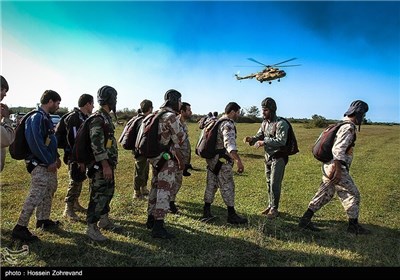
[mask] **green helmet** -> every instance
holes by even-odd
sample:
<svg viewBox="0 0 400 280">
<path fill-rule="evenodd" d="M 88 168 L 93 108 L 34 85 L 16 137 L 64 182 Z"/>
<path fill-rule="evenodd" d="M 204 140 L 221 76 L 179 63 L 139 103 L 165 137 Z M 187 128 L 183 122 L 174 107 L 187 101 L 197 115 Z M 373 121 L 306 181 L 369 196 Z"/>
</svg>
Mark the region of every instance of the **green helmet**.
<svg viewBox="0 0 400 280">
<path fill-rule="evenodd" d="M 97 100 L 100 105 L 107 105 L 109 106 L 111 111 L 116 112 L 117 94 L 117 92 L 113 87 L 105 85 L 98 90 L 97 95 Z"/>
</svg>

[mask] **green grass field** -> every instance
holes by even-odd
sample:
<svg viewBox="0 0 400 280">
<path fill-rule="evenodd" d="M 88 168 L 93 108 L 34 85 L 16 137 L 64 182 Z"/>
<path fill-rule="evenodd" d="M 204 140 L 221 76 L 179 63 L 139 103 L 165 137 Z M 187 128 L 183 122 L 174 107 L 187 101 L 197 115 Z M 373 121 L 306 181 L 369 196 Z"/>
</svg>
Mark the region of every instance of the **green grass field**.
<svg viewBox="0 0 400 280">
<path fill-rule="evenodd" d="M 76 223 L 65 220 L 62 215 L 68 182 L 67 168 L 64 164 L 59 171 L 59 184 L 53 203 L 52 218 L 63 222 L 62 227 L 54 232 L 45 232 L 35 229 L 35 216 L 31 218 L 29 227 L 42 241 L 29 244 L 29 254 L 18 259 L 14 265 L 2 259 L 2 266 L 65 267 L 146 267 L 150 266 L 219 267 L 321 267 L 333 266 L 346 267 L 360 266 L 400 267 L 400 127 L 368 125 L 362 127 L 357 139 L 351 173 L 361 193 L 360 222 L 373 232 L 370 236 L 356 236 L 346 233 L 347 217 L 337 197 L 317 213 L 314 220 L 323 231 L 316 234 L 297 228 L 298 221 L 318 187 L 321 178 L 320 163 L 312 157 L 310 150 L 321 129 L 306 129 L 300 124 L 293 124 L 299 143 L 300 153 L 290 158 L 283 183 L 280 207 L 280 216 L 271 222 L 259 214 L 267 205 L 267 197 L 262 150 L 243 145 L 241 138 L 255 134 L 260 124 L 237 124 L 239 152 L 245 165 L 245 173 L 235 175 L 237 212 L 250 220 L 248 226 L 234 226 L 226 223 L 227 210 L 218 191 L 212 208 L 213 214 L 218 216 L 214 223 L 205 224 L 199 221 L 202 212 L 205 183 L 205 161 L 194 154 L 194 146 L 200 132 L 195 123 L 189 125 L 192 148 L 192 164 L 197 170 L 189 177 L 184 177 L 183 185 L 177 199 L 180 215 L 167 215 L 166 227 L 177 236 L 172 240 L 153 239 L 145 226 L 147 201 L 133 200 L 133 161 L 130 152 L 119 149 L 119 163 L 116 174 L 116 191 L 111 206 L 110 216 L 125 228 L 121 234 L 109 232 L 104 233 L 110 240 L 103 243 L 92 242 L 86 235 L 85 215 L 79 214 L 82 221 Z M 16 161 L 7 156 L 5 169 L 1 174 L 1 249 L 19 250 L 23 244 L 11 239 L 11 232 L 16 222 L 29 188 L 30 176 L 26 171 L 23 161 Z M 86 180 L 80 201 L 86 206 L 88 201 L 88 183 Z M 119 126 L 117 132 L 118 137 L 123 127 Z"/>
</svg>

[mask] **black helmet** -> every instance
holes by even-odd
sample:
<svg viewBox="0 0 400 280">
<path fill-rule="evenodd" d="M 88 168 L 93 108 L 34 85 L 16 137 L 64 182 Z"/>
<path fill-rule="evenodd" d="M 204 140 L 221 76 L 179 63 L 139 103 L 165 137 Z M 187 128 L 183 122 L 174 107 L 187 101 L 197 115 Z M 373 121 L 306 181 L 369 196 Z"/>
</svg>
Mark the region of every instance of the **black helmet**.
<svg viewBox="0 0 400 280">
<path fill-rule="evenodd" d="M 107 105 L 111 108 L 109 109 L 115 113 L 116 109 L 117 97 L 117 91 L 112 87 L 107 85 L 100 88 L 97 93 L 97 100 L 100 105 Z"/>
<path fill-rule="evenodd" d="M 361 125 L 362 122 L 366 112 L 368 112 L 369 108 L 367 103 L 363 101 L 359 100 L 356 100 L 351 103 L 349 108 L 344 114 L 344 116 L 350 116 L 355 115 L 356 119 L 356 124 Z M 360 127 L 359 126 L 359 131 L 360 129 Z"/>
<path fill-rule="evenodd" d="M 174 89 L 170 89 L 165 93 L 164 98 L 165 102 L 163 103 L 161 107 L 169 106 L 170 107 L 177 112 L 179 112 L 179 102 L 181 97 L 181 93 Z"/>
<path fill-rule="evenodd" d="M 268 109 L 274 112 L 276 112 L 277 108 L 277 106 L 275 100 L 269 97 L 265 98 L 262 102 L 261 105 L 263 109 Z"/>
</svg>

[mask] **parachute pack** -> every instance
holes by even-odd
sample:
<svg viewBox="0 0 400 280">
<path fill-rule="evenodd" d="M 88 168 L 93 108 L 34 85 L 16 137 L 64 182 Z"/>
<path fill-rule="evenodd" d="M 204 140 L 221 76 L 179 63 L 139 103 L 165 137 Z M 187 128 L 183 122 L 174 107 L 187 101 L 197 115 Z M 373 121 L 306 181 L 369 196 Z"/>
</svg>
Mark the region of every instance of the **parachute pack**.
<svg viewBox="0 0 400 280">
<path fill-rule="evenodd" d="M 137 115 L 137 116 L 132 117 L 127 123 L 124 128 L 118 141 L 122 146 L 124 149 L 129 150 L 134 150 L 138 133 L 139 128 L 145 116 L 141 115 Z"/>
<path fill-rule="evenodd" d="M 75 140 L 75 143 L 73 147 L 71 156 L 72 162 L 84 163 L 87 164 L 91 162 L 95 161 L 92 148 L 91 147 L 90 130 L 89 126 L 93 119 L 97 117 L 101 117 L 103 121 L 103 128 L 105 140 L 105 144 L 107 142 L 108 128 L 105 124 L 105 118 L 100 114 L 95 113 L 88 117 L 82 124 L 78 130 Z"/>
<path fill-rule="evenodd" d="M 139 128 L 137 135 L 135 146 L 136 151 L 138 155 L 141 155 L 147 158 L 153 158 L 159 156 L 162 152 L 167 150 L 167 147 L 163 147 L 159 142 L 160 138 L 158 134 L 159 120 L 162 115 L 168 111 L 161 110 L 150 114 L 145 117 L 142 122 Z"/>
<path fill-rule="evenodd" d="M 199 156 L 203 158 L 210 159 L 220 153 L 224 153 L 225 149 L 219 150 L 216 149 L 217 141 L 218 129 L 220 125 L 223 121 L 229 121 L 233 123 L 231 119 L 226 118 L 222 118 L 218 120 L 212 120 L 208 123 L 206 127 L 204 127 L 200 134 L 199 139 L 196 145 L 195 153 Z"/>
<path fill-rule="evenodd" d="M 313 146 L 312 151 L 314 157 L 318 160 L 325 163 L 331 161 L 333 158 L 332 149 L 336 136 L 337 132 L 341 126 L 350 122 L 340 122 L 338 123 L 329 125 L 320 135 Z M 349 148 L 353 146 L 354 146 L 355 139 L 354 137 L 352 145 L 351 144 Z"/>
<path fill-rule="evenodd" d="M 279 151 L 275 154 L 275 156 L 279 154 L 280 155 L 287 156 L 296 154 L 299 152 L 297 140 L 292 126 L 289 121 L 284 118 L 280 118 L 287 122 L 289 126 L 288 132 L 287 139 L 285 146 L 282 146 Z"/>
<path fill-rule="evenodd" d="M 60 120 L 55 129 L 55 135 L 57 139 L 58 147 L 58 148 L 63 149 L 67 148 L 68 144 L 67 135 L 67 126 L 66 121 L 68 117 L 74 113 L 74 111 L 70 112 L 69 112 L 63 115 Z"/>
<path fill-rule="evenodd" d="M 18 125 L 15 130 L 15 139 L 11 145 L 9 147 L 9 151 L 12 158 L 18 160 L 22 160 L 28 157 L 31 153 L 30 149 L 25 136 L 25 124 L 27 119 L 33 114 L 41 111 L 35 110 L 33 110 L 29 112 L 23 117 Z"/>
</svg>

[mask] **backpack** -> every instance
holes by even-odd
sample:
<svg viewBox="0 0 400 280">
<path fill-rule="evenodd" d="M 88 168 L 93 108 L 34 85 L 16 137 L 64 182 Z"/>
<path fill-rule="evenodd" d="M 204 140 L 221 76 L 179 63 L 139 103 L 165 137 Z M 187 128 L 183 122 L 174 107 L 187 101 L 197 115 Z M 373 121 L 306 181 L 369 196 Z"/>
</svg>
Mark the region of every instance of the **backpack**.
<svg viewBox="0 0 400 280">
<path fill-rule="evenodd" d="M 336 136 L 337 132 L 342 125 L 347 123 L 349 122 L 340 122 L 338 123 L 329 125 L 320 135 L 314 144 L 312 150 L 313 156 L 318 160 L 325 163 L 331 161 L 333 158 L 332 149 Z M 352 145 L 348 146 L 350 147 L 354 146 L 355 138 L 355 137 L 354 137 Z"/>
<path fill-rule="evenodd" d="M 25 125 L 26 121 L 31 115 L 35 113 L 40 112 L 39 110 L 33 110 L 24 115 L 20 122 L 17 126 L 15 130 L 15 139 L 11 145 L 9 147 L 9 151 L 12 158 L 18 160 L 22 160 L 27 158 L 31 153 L 31 151 L 27 142 L 25 135 Z"/>
<path fill-rule="evenodd" d="M 63 149 L 67 148 L 68 144 L 67 135 L 67 128 L 66 119 L 71 115 L 75 112 L 74 111 L 66 113 L 62 116 L 59 122 L 56 126 L 55 131 L 55 135 L 57 139 L 58 147 L 58 148 Z"/>
<path fill-rule="evenodd" d="M 287 140 L 285 146 L 281 147 L 280 146 L 280 151 L 277 152 L 287 156 L 296 154 L 299 152 L 297 140 L 292 126 L 290 122 L 284 118 L 281 117 L 284 121 L 288 123 L 289 127 L 288 131 Z"/>
<path fill-rule="evenodd" d="M 158 135 L 159 119 L 163 114 L 168 112 L 164 110 L 160 110 L 146 116 L 143 120 L 139 128 L 137 135 L 135 146 L 136 154 L 143 156 L 147 158 L 153 158 L 159 156 L 163 151 L 167 151 L 167 146 L 162 146 L 159 142 L 161 137 Z"/>
<path fill-rule="evenodd" d="M 220 125 L 223 121 L 229 121 L 233 123 L 232 119 L 223 118 L 218 120 L 214 119 L 209 121 L 206 127 L 202 130 L 198 141 L 196 145 L 195 153 L 199 156 L 206 159 L 210 159 L 217 155 L 217 154 L 221 154 L 225 152 L 225 148 L 217 150 L 216 147 L 217 143 L 218 129 Z"/>
<path fill-rule="evenodd" d="M 101 117 L 103 121 L 103 128 L 105 140 L 105 145 L 107 141 L 108 129 L 106 125 L 105 126 L 105 121 L 104 117 L 100 114 L 95 113 L 90 116 L 83 122 L 79 128 L 75 139 L 75 143 L 72 149 L 72 154 L 71 156 L 72 162 L 84 163 L 87 164 L 95 161 L 92 148 L 91 147 L 90 130 L 89 126 L 92 120 L 96 117 Z"/>
<path fill-rule="evenodd" d="M 138 130 L 141 124 L 144 117 L 143 115 L 139 115 L 132 117 L 127 123 L 124 128 L 118 141 L 122 146 L 124 149 L 129 150 L 134 150 L 138 133 Z"/>
</svg>

